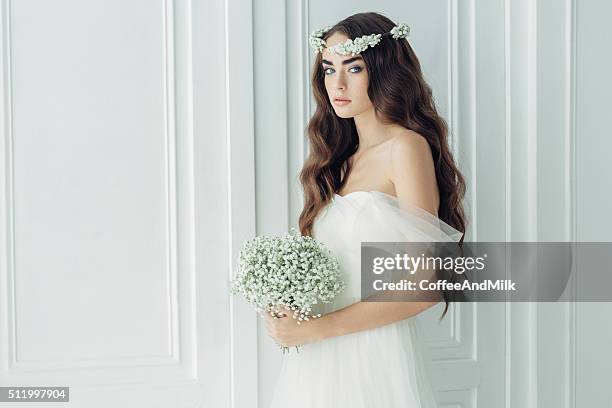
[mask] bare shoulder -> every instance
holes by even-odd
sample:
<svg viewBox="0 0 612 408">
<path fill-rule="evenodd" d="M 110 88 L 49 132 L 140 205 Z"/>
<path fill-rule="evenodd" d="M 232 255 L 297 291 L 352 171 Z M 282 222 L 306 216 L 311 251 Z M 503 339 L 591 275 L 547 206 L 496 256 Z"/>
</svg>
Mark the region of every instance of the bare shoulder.
<svg viewBox="0 0 612 408">
<path fill-rule="evenodd" d="M 391 139 L 389 146 L 389 178 L 394 179 L 399 169 L 405 171 L 411 169 L 414 171 L 423 170 L 423 167 L 428 168 L 433 165 L 432 151 L 425 137 L 415 131 L 404 129 Z"/>
<path fill-rule="evenodd" d="M 439 204 L 439 194 L 437 186 L 434 162 L 431 149 L 425 137 L 416 132 L 407 130 L 395 136 L 390 145 L 390 170 L 389 177 L 395 188 L 399 201 L 419 206 L 436 216 Z"/>
<path fill-rule="evenodd" d="M 412 130 L 405 129 L 397 134 L 391 141 L 391 155 L 400 159 L 403 157 L 417 155 L 429 154 L 431 157 L 431 150 L 429 144 L 424 136 Z"/>
</svg>

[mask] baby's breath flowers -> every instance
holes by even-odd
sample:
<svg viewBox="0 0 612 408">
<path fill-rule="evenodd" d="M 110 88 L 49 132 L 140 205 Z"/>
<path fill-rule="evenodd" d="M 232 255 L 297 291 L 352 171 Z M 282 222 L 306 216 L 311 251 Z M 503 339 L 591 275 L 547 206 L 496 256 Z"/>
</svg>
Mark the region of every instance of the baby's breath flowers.
<svg viewBox="0 0 612 408">
<path fill-rule="evenodd" d="M 309 38 L 309 42 L 311 46 L 311 47 L 315 48 L 319 52 L 323 52 L 325 48 L 325 42 L 322 38 L 322 37 L 325 33 L 331 29 L 331 26 L 329 26 L 324 28 L 315 30 L 310 34 Z"/>
<path fill-rule="evenodd" d="M 239 255 L 239 272 L 232 280 L 231 289 L 232 294 L 239 294 L 261 314 L 268 313 L 274 316 L 278 306 L 284 306 L 294 311 L 293 317 L 298 323 L 320 317 L 322 314 L 312 314 L 312 307 L 320 302 L 325 303 L 331 302 L 335 296 L 345 289 L 345 284 L 342 279 L 338 261 L 322 243 L 309 236 L 302 236 L 292 228 L 290 233 L 280 236 L 258 236 L 244 243 Z M 289 350 L 289 347 L 281 346 L 283 353 Z"/>
<path fill-rule="evenodd" d="M 394 26 L 389 32 L 382 34 L 370 34 L 361 36 L 354 39 L 349 39 L 342 43 L 339 43 L 331 47 L 327 47 L 326 42 L 323 38 L 328 31 L 332 28 L 331 26 L 314 30 L 309 34 L 309 42 L 311 47 L 319 53 L 323 53 L 326 48 L 331 53 L 345 56 L 349 55 L 353 56 L 362 52 L 369 48 L 374 47 L 380 42 L 383 35 L 391 35 L 393 39 L 407 38 L 410 32 L 410 27 L 405 23 L 401 23 Z"/>
<path fill-rule="evenodd" d="M 382 35 L 380 34 L 371 34 L 355 38 L 354 40 L 350 39 L 346 40 L 344 43 L 340 43 L 326 49 L 332 54 L 336 53 L 343 56 L 349 55 L 353 56 L 360 53 L 364 51 L 369 47 L 373 47 L 379 43 L 381 39 Z"/>
<path fill-rule="evenodd" d="M 410 32 L 410 27 L 405 23 L 401 23 L 397 25 L 389 32 L 391 33 L 393 38 L 395 39 L 404 38 L 408 37 L 408 36 Z"/>
</svg>

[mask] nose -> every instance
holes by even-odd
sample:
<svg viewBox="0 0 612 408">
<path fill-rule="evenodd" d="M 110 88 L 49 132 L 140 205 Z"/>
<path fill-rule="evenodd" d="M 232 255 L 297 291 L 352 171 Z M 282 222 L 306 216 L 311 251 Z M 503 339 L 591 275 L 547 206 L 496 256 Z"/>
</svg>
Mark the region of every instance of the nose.
<svg viewBox="0 0 612 408">
<path fill-rule="evenodd" d="M 346 80 L 345 76 L 343 72 L 338 72 L 335 76 L 334 74 L 333 85 L 334 89 L 341 90 L 346 90 Z"/>
</svg>

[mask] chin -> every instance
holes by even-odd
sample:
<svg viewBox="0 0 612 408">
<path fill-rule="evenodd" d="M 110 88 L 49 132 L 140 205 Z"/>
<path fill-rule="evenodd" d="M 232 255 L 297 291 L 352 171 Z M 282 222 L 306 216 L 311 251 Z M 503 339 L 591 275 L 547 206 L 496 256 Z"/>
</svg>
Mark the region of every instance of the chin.
<svg viewBox="0 0 612 408">
<path fill-rule="evenodd" d="M 341 118 L 346 119 L 353 118 L 355 115 L 355 113 L 351 111 L 341 111 L 335 110 L 336 115 Z"/>
</svg>

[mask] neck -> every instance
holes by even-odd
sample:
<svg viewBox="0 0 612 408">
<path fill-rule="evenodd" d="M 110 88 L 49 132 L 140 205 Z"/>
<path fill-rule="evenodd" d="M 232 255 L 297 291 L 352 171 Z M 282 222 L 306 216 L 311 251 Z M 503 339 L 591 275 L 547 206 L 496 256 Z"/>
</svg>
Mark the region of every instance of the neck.
<svg viewBox="0 0 612 408">
<path fill-rule="evenodd" d="M 354 119 L 359 139 L 359 146 L 358 151 L 370 148 L 391 138 L 394 133 L 398 128 L 398 125 L 392 124 L 385 124 L 377 117 L 373 108 L 366 111 L 355 116 Z"/>
</svg>

